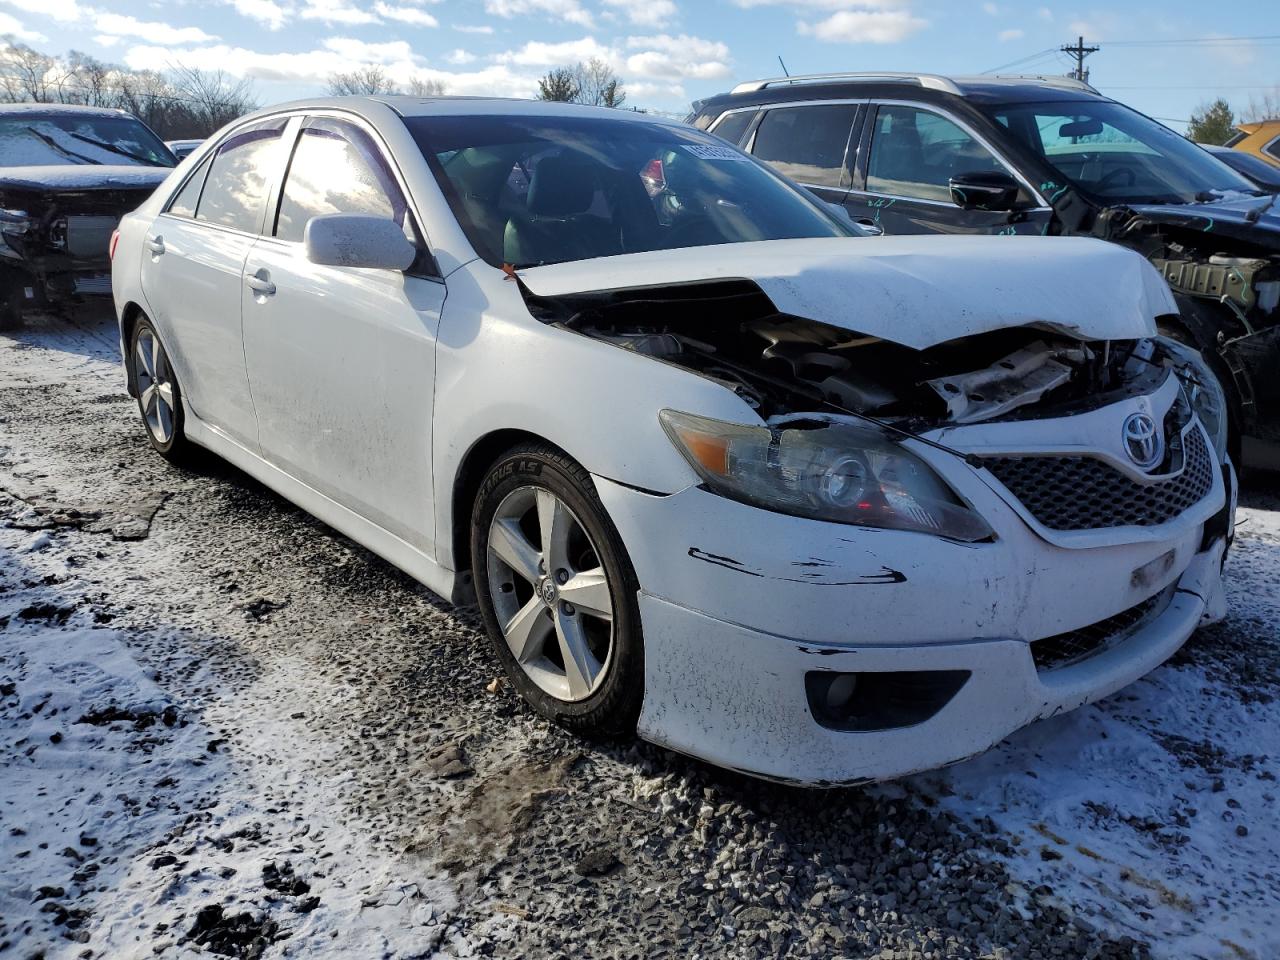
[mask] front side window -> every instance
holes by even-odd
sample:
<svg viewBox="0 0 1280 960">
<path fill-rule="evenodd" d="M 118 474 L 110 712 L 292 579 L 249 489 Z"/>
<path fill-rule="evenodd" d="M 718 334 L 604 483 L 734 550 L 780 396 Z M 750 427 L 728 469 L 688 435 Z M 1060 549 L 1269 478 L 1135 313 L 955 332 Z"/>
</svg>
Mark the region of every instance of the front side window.
<svg viewBox="0 0 1280 960">
<path fill-rule="evenodd" d="M 799 237 L 845 237 L 855 235 L 812 197 L 718 138 L 689 127 L 637 119 L 524 115 L 502 116 L 430 116 L 406 118 L 406 124 L 428 162 L 457 219 L 477 252 L 492 265 L 530 266 L 645 251 Z"/>
<path fill-rule="evenodd" d="M 0 119 L 0 166 L 120 165 L 173 167 L 177 159 L 154 134 L 138 120 L 129 116 L 100 116 L 71 113 L 19 113 Z"/>
<path fill-rule="evenodd" d="M 260 230 L 269 192 L 282 160 L 283 134 L 287 119 L 276 118 L 240 129 L 227 137 L 215 150 L 196 212 L 196 219 L 219 224 L 255 234 Z"/>
<path fill-rule="evenodd" d="M 382 154 L 364 131 L 348 122 L 315 117 L 302 129 L 287 173 L 276 222 L 275 237 L 301 242 L 307 222 L 313 217 L 331 214 L 355 214 L 389 218 L 405 227 L 407 216 L 407 203 Z"/>
<path fill-rule="evenodd" d="M 868 161 L 867 188 L 868 192 L 951 203 L 950 181 L 953 176 L 973 173 L 1004 172 L 1004 168 L 988 149 L 957 124 L 938 114 L 914 107 L 885 105 L 878 107 Z"/>
<path fill-rule="evenodd" d="M 1108 101 L 1081 100 L 1015 104 L 987 108 L 991 118 L 1009 130 L 1010 135 L 1043 160 L 1061 179 L 1061 186 L 1071 185 L 1102 203 L 1189 203 L 1216 199 L 1233 192 L 1256 192 L 1254 185 L 1226 164 L 1168 128 L 1120 104 Z"/>
<path fill-rule="evenodd" d="M 857 104 L 832 104 L 770 109 L 766 113 L 757 130 L 751 152 L 786 176 L 803 184 L 835 188 L 848 187 L 850 180 L 847 171 L 846 156 L 852 128 L 858 109 Z"/>
</svg>

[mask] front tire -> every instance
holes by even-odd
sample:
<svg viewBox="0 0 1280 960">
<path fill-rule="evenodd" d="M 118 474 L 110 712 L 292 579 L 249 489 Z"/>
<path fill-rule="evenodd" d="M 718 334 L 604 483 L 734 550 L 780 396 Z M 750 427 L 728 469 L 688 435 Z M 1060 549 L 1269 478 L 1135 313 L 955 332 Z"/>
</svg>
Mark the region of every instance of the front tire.
<svg viewBox="0 0 1280 960">
<path fill-rule="evenodd" d="M 130 369 L 137 389 L 139 409 L 150 445 L 162 456 L 171 462 L 181 464 L 189 462 L 194 448 L 185 435 L 181 388 L 159 335 L 149 320 L 144 318 L 138 322 L 133 333 L 129 354 Z"/>
<path fill-rule="evenodd" d="M 471 533 L 472 566 L 479 607 L 495 651 L 514 687 L 537 712 L 581 735 L 616 736 L 634 732 L 643 693 L 643 650 L 635 574 L 618 533 L 604 510 L 588 471 L 559 451 L 545 444 L 526 444 L 510 451 L 490 467 L 473 506 Z"/>
</svg>

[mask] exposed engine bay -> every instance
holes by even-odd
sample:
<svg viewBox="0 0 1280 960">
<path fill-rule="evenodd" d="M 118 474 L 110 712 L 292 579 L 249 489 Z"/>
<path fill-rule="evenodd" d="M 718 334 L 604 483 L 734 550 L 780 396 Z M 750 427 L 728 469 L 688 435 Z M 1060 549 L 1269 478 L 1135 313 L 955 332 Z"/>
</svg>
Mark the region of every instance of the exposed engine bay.
<svg viewBox="0 0 1280 960">
<path fill-rule="evenodd" d="M 1020 327 L 975 334 L 921 350 L 780 312 L 754 281 L 737 279 L 544 297 L 522 290 L 533 316 L 617 346 L 698 372 L 731 388 L 766 420 L 798 413 L 836 412 L 872 417 L 908 430 L 926 430 L 945 423 L 966 424 L 999 419 L 1050 417 L 1100 407 L 1127 395 L 1152 392 L 1169 374 L 1151 341 L 1084 342 L 1047 329 Z"/>
</svg>

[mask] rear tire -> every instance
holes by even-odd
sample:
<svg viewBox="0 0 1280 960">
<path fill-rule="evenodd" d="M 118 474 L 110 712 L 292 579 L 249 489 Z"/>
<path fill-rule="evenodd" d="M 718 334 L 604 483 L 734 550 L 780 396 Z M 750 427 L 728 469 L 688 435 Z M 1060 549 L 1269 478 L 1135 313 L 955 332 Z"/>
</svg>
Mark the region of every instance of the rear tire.
<svg viewBox="0 0 1280 960">
<path fill-rule="evenodd" d="M 149 320 L 144 317 L 137 322 L 131 340 L 129 354 L 130 372 L 137 388 L 139 410 L 149 442 L 162 457 L 176 464 L 190 464 L 195 448 L 186 437 L 181 388 L 159 335 Z"/>
<path fill-rule="evenodd" d="M 530 443 L 512 449 L 489 468 L 472 509 L 471 555 L 477 599 L 487 631 L 505 671 L 518 692 L 541 715 L 588 737 L 633 734 L 643 695 L 644 659 L 635 573 L 618 534 L 604 508 L 586 469 L 550 445 Z"/>
</svg>

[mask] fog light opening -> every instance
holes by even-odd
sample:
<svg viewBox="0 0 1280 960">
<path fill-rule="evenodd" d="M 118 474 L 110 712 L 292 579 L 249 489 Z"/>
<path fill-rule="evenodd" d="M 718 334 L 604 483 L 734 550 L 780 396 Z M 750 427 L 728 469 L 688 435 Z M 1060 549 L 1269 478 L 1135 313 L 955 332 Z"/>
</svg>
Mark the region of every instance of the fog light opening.
<svg viewBox="0 0 1280 960">
<path fill-rule="evenodd" d="M 817 724 L 830 729 L 856 731 L 880 731 L 916 725 L 932 718 L 945 707 L 970 678 L 970 670 L 943 671 L 847 672 L 812 671 L 805 674 L 805 687 L 810 710 Z"/>
</svg>

